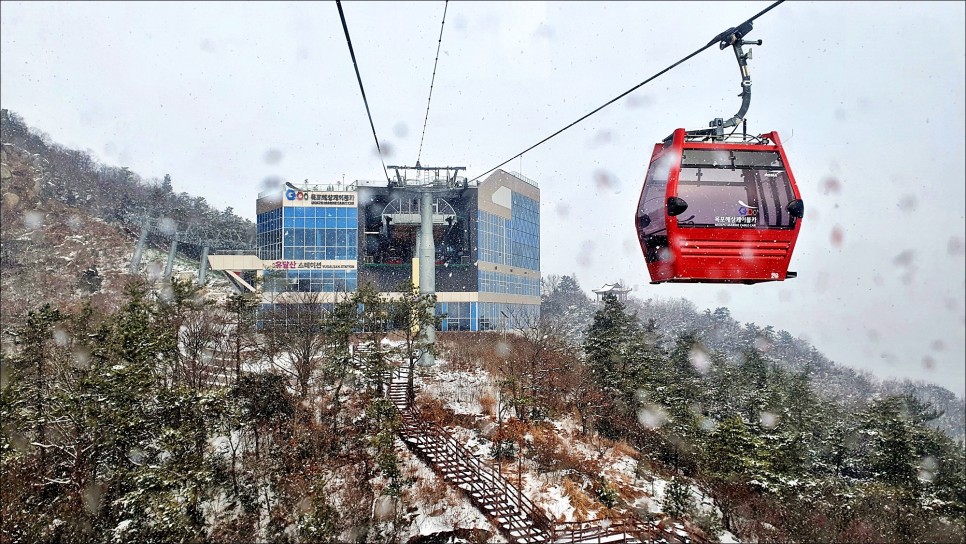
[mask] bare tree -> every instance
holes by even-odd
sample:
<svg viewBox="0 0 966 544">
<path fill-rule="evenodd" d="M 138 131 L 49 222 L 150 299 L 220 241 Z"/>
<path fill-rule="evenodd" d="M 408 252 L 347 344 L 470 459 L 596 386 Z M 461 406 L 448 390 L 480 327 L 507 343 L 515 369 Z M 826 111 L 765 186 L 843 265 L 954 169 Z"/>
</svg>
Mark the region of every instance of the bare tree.
<svg viewBox="0 0 966 544">
<path fill-rule="evenodd" d="M 175 371 L 174 380 L 182 383 L 193 389 L 205 389 L 212 385 L 214 380 L 223 369 L 220 362 L 227 346 L 225 342 L 228 336 L 229 327 L 224 318 L 214 306 L 206 304 L 189 310 L 184 317 L 178 332 L 179 348 L 179 355 Z"/>
<path fill-rule="evenodd" d="M 248 356 L 257 345 L 256 313 L 259 302 L 257 293 L 244 293 L 229 297 L 225 304 L 225 309 L 228 320 L 228 333 L 225 341 L 228 354 L 234 365 L 234 384 L 241 378 L 242 364 L 247 360 Z"/>
<path fill-rule="evenodd" d="M 563 399 L 567 398 L 567 394 L 557 388 L 565 381 L 565 374 L 574 366 L 573 352 L 563 338 L 556 322 L 535 312 L 515 311 L 508 316 L 515 327 L 513 336 L 507 340 L 506 355 L 501 365 L 502 387 L 519 419 L 526 421 L 532 418 L 545 416 L 549 412 L 561 409 Z"/>
<path fill-rule="evenodd" d="M 275 368 L 295 380 L 300 400 L 307 398 L 311 381 L 321 362 L 326 346 L 326 340 L 323 329 L 325 322 L 325 311 L 314 292 L 293 292 L 276 303 L 266 317 L 265 327 L 266 333 L 266 353 Z"/>
</svg>

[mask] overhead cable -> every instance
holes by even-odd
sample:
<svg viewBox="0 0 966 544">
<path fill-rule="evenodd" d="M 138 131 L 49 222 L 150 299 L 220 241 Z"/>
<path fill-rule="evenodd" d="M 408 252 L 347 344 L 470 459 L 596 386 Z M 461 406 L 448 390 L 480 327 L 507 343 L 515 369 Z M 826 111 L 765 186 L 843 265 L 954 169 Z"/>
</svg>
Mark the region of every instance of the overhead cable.
<svg viewBox="0 0 966 544">
<path fill-rule="evenodd" d="M 435 77 L 441 45 L 441 41 L 443 33 L 443 29 L 445 22 L 446 13 L 448 6 L 448 0 L 445 1 L 444 10 L 438 44 L 429 93 L 424 121 L 417 159 L 417 166 L 419 163 L 420 157 L 426 130 L 427 123 Z"/>
<path fill-rule="evenodd" d="M 475 181 L 539 146 L 619 100 L 641 87 L 694 57 L 725 38 L 733 28 L 720 34 L 703 46 L 657 73 L 610 100 L 538 142 L 470 180 Z M 746 21 L 740 24 L 737 28 L 754 21 L 783 2 L 785 0 L 778 0 Z"/>
<path fill-rule="evenodd" d="M 362 96 L 365 106 L 375 142 L 377 151 L 379 155 L 387 182 L 391 184 L 381 149 L 380 143 L 376 134 L 369 105 L 367 100 L 353 47 L 350 38 L 349 33 L 340 0 L 336 0 L 337 6 L 355 71 Z"/>
</svg>

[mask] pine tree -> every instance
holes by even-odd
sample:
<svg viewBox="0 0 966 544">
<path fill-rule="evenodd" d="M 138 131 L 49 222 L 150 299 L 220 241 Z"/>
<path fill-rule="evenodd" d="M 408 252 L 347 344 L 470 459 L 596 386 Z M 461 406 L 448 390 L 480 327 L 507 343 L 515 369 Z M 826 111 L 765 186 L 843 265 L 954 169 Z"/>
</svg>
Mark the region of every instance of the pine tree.
<svg viewBox="0 0 966 544">
<path fill-rule="evenodd" d="M 765 471 L 770 468 L 766 454 L 765 445 L 752 431 L 746 423 L 739 417 L 732 417 L 720 422 L 709 438 L 708 459 L 713 470 L 718 477 L 727 480 L 735 479 L 739 481 L 747 481 L 760 476 Z"/>
<path fill-rule="evenodd" d="M 50 361 L 54 347 L 54 330 L 66 317 L 58 310 L 46 304 L 38 310 L 28 312 L 24 326 L 19 328 L 15 336 L 19 353 L 12 359 L 13 375 L 11 380 L 14 394 L 10 397 L 14 408 L 20 412 L 20 417 L 31 423 L 27 428 L 31 428 L 33 441 L 45 442 L 49 417 L 45 405 L 51 389 L 51 374 Z M 45 449 L 40 449 L 40 462 L 44 463 Z"/>
<path fill-rule="evenodd" d="M 865 461 L 866 465 L 877 478 L 886 483 L 901 489 L 912 490 L 917 486 L 917 460 L 910 421 L 903 411 L 903 399 L 899 397 L 888 397 L 871 403 L 862 418 L 864 434 L 869 437 L 869 448 Z"/>
<path fill-rule="evenodd" d="M 603 296 L 604 306 L 595 313 L 593 322 L 588 329 L 583 347 L 587 366 L 593 381 L 600 389 L 605 402 L 601 416 L 597 419 L 598 431 L 611 438 L 619 438 L 627 432 L 626 420 L 633 411 L 634 390 L 636 369 L 633 368 L 633 359 L 630 354 L 633 339 L 638 330 L 635 316 L 628 315 L 623 303 L 612 294 Z"/>
<path fill-rule="evenodd" d="M 416 364 L 422 357 L 424 353 L 431 352 L 436 353 L 436 347 L 428 338 L 426 330 L 429 326 L 439 327 L 439 320 L 435 315 L 436 294 L 421 294 L 418 289 L 410 280 L 397 286 L 396 290 L 401 293 L 400 297 L 388 303 L 389 320 L 401 335 L 403 339 L 402 351 L 401 355 L 408 367 L 407 398 L 411 404 L 415 399 L 414 377 Z"/>
<path fill-rule="evenodd" d="M 674 477 L 666 484 L 664 498 L 662 504 L 665 513 L 670 517 L 680 519 L 691 516 L 693 514 L 695 507 L 690 488 L 688 484 Z"/>
<path fill-rule="evenodd" d="M 227 338 L 228 349 L 234 366 L 234 383 L 241 379 L 242 365 L 246 359 L 244 355 L 249 349 L 256 346 L 256 317 L 260 301 L 257 293 L 243 293 L 229 296 L 224 305 L 225 310 L 229 317 L 230 331 Z"/>
<path fill-rule="evenodd" d="M 629 344 L 637 330 L 636 318 L 627 314 L 624 304 L 612 294 L 608 294 L 603 297 L 604 306 L 595 313 L 593 322 L 588 329 L 584 347 L 587 363 L 597 382 L 603 387 L 616 392 L 624 389 L 629 377 L 627 356 Z"/>
</svg>

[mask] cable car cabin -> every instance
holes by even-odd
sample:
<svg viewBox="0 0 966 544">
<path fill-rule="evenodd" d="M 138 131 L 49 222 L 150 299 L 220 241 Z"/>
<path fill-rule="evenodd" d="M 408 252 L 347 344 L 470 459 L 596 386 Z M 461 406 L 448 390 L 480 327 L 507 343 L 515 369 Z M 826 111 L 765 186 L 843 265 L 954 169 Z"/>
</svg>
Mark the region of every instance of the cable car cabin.
<svg viewBox="0 0 966 544">
<path fill-rule="evenodd" d="M 803 217 L 804 207 L 777 133 L 762 134 L 752 140 L 728 141 L 689 141 L 685 129 L 676 129 L 664 143 L 655 145 L 636 213 L 636 228 L 652 283 L 675 282 L 708 283 L 753 283 L 783 280 L 797 276 L 788 269 Z"/>
</svg>

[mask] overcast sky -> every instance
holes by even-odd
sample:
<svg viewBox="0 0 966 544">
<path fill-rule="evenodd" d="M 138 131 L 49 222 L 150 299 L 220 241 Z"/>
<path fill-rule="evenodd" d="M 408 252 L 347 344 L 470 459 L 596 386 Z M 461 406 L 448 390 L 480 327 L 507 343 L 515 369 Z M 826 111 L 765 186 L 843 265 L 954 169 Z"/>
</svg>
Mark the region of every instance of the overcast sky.
<svg viewBox="0 0 966 544">
<path fill-rule="evenodd" d="M 575 274 L 586 290 L 621 279 L 642 299 L 685 297 L 702 309 L 728 306 L 738 321 L 772 325 L 808 340 L 833 360 L 878 374 L 933 381 L 963 395 L 966 336 L 964 249 L 966 196 L 964 114 L 964 2 L 787 2 L 759 19 L 749 39 L 763 39 L 750 64 L 754 93 L 748 117 L 750 132 L 779 131 L 808 210 L 791 266 L 798 279 L 758 285 L 651 285 L 631 222 L 652 146 L 678 127 L 701 128 L 713 117 L 730 117 L 738 109 L 739 75 L 733 52 L 714 47 L 505 167 L 537 180 L 542 190 L 542 273 Z M 272 176 L 289 181 L 333 182 L 383 178 L 335 3 L 3 2 L 0 6 L 0 103 L 69 148 L 87 149 L 102 163 L 128 166 L 146 179 L 172 175 L 174 187 L 254 220 L 256 194 Z M 425 165 L 464 165 L 473 178 L 665 67 L 767 6 L 767 2 L 450 2 L 421 162 Z M 444 2 L 347 2 L 343 5 L 378 134 L 391 164 L 416 162 Z"/>
</svg>

